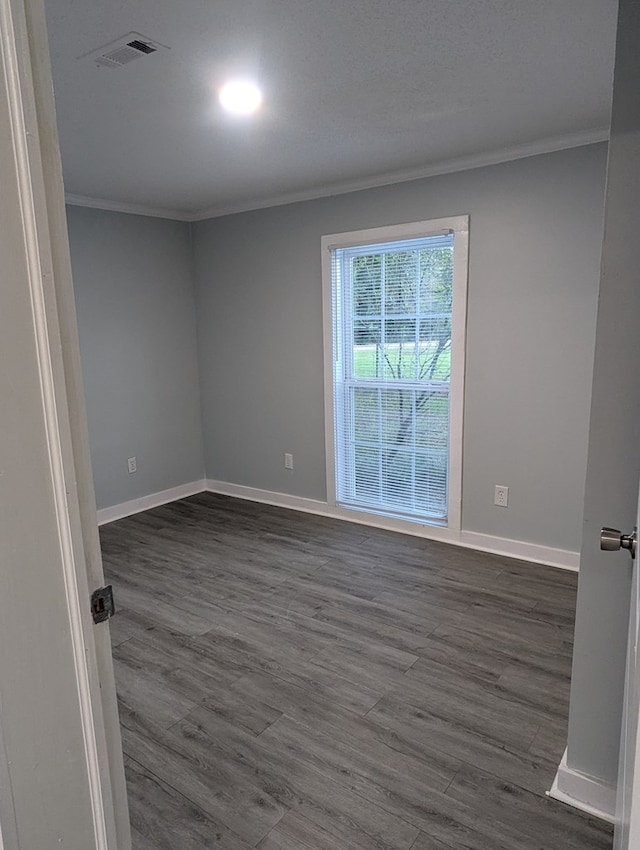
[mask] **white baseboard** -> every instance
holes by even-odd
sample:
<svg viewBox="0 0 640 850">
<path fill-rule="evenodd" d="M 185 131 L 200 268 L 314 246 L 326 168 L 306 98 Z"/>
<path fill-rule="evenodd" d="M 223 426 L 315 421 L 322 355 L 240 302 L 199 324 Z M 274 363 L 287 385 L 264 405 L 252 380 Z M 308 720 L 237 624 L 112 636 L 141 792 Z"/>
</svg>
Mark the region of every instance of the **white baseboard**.
<svg viewBox="0 0 640 850">
<path fill-rule="evenodd" d="M 151 494 L 106 508 L 101 509 L 97 511 L 98 524 L 103 525 L 128 516 L 184 498 L 202 492 L 206 489 L 206 483 L 204 479 L 199 480 L 180 485 L 169 489 Z"/>
<path fill-rule="evenodd" d="M 566 550 L 518 540 L 488 535 L 482 533 L 462 530 L 459 534 L 462 540 L 456 545 L 460 545 L 482 551 L 537 563 L 575 572 L 579 572 L 579 565 L 580 553 L 576 551 Z M 453 540 L 449 542 L 455 543 L 457 541 Z"/>
<path fill-rule="evenodd" d="M 567 751 L 565 751 L 551 789 L 547 794 L 551 797 L 611 823 L 615 823 L 616 799 L 616 791 L 615 787 L 575 770 L 567 765 Z"/>
<path fill-rule="evenodd" d="M 349 510 L 331 505 L 327 502 L 208 479 L 205 483 L 207 491 L 258 502 L 399 532 L 486 552 L 529 561 L 577 572 L 579 565 L 579 552 L 560 549 L 463 530 L 455 530 L 425 523 L 413 522 Z"/>
<path fill-rule="evenodd" d="M 97 511 L 98 524 L 101 525 L 205 491 L 217 493 L 243 499 L 398 532 L 446 543 L 577 572 L 579 563 L 579 553 L 561 549 L 469 531 L 452 529 L 435 525 L 408 521 L 350 510 L 335 506 L 323 501 L 209 479 L 202 479 L 115 505 Z"/>
</svg>

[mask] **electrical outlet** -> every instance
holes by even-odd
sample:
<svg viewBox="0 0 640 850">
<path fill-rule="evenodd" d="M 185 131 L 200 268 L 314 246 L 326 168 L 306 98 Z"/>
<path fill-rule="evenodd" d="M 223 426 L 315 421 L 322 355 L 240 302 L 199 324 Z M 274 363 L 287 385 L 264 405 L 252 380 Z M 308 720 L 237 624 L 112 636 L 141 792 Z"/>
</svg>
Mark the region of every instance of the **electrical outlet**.
<svg viewBox="0 0 640 850">
<path fill-rule="evenodd" d="M 136 473 L 137 471 L 137 461 L 135 456 L 127 459 L 128 471 L 129 474 Z"/>
<path fill-rule="evenodd" d="M 293 470 L 293 455 L 290 453 L 285 453 L 284 456 L 284 467 L 289 470 Z"/>
<path fill-rule="evenodd" d="M 509 487 L 504 485 L 495 485 L 494 503 L 496 506 L 507 507 L 508 505 L 508 497 Z"/>
</svg>

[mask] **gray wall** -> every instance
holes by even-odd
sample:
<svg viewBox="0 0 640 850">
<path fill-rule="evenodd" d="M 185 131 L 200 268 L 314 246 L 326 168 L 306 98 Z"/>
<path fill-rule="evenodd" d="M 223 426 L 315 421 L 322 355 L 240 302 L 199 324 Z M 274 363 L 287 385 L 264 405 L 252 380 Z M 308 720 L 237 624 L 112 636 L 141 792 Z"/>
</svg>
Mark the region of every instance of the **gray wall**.
<svg viewBox="0 0 640 850">
<path fill-rule="evenodd" d="M 189 225 L 185 223 L 68 206 L 67 213 L 94 479 L 98 509 L 203 478 L 203 455 L 195 329 L 195 310 Z M 138 472 L 130 475 L 127 470 L 127 457 L 137 456 Z"/>
<path fill-rule="evenodd" d="M 603 208 L 606 146 L 596 145 L 454 174 L 200 222 L 193 226 L 199 348 L 206 470 L 209 478 L 322 500 L 326 499 L 323 394 L 321 235 L 376 226 L 470 213 L 470 260 L 463 494 L 464 529 L 573 550 L 580 546 Z M 510 486 L 508 509 L 493 506 L 494 483 Z M 283 452 L 294 453 L 294 472 L 283 469 Z"/>
<path fill-rule="evenodd" d="M 640 77 L 640 7 L 635 0 L 622 0 L 620 7 L 606 209 L 606 219 L 598 313 L 582 549 L 577 612 L 567 765 L 611 782 L 616 782 L 623 691 L 631 574 L 631 561 L 626 553 L 600 553 L 598 536 L 601 525 L 613 525 L 629 533 L 635 524 L 640 470 L 640 383 L 637 372 L 640 361 L 640 334 L 637 327 L 640 314 L 640 245 L 637 228 L 640 187 L 640 105 L 637 88 Z"/>
</svg>

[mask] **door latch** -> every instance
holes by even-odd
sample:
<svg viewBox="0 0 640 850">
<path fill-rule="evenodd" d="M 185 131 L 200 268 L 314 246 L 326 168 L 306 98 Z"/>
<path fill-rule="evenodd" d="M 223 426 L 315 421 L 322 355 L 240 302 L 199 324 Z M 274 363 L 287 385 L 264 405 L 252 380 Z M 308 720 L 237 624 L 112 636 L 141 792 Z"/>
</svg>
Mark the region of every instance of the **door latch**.
<svg viewBox="0 0 640 850">
<path fill-rule="evenodd" d="M 91 610 L 94 623 L 98 624 L 107 620 L 116 613 L 112 586 L 108 585 L 97 589 L 91 594 Z"/>
<path fill-rule="evenodd" d="M 602 527 L 600 537 L 600 549 L 606 551 L 617 551 L 621 549 L 625 549 L 629 551 L 632 558 L 635 558 L 637 545 L 637 526 L 630 535 L 623 534 L 617 529 L 606 527 Z"/>
</svg>

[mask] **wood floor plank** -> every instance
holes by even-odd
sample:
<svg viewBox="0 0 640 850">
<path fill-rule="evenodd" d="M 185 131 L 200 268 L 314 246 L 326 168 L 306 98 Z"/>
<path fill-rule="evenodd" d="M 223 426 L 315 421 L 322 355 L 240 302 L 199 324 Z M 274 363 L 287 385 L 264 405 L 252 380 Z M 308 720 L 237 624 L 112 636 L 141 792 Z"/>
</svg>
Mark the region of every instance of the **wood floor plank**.
<svg viewBox="0 0 640 850">
<path fill-rule="evenodd" d="M 227 687 L 237 676 L 237 670 L 230 674 L 215 665 L 215 658 L 207 658 L 204 664 L 197 663 L 203 658 L 201 654 L 191 651 L 188 642 L 175 645 L 175 635 L 168 648 L 158 639 L 158 630 L 150 630 L 145 640 L 132 639 L 114 649 L 114 659 L 119 662 L 118 669 L 124 663 L 143 671 L 140 682 L 148 677 L 164 686 L 163 695 L 173 695 L 179 699 L 178 708 L 182 708 L 166 722 L 158 715 L 158 705 L 146 706 L 140 698 L 134 700 L 130 692 L 123 693 L 128 706 L 166 726 L 183 717 L 196 705 L 207 700 L 210 707 L 222 716 L 232 716 L 237 724 L 258 734 L 280 716 L 281 712 L 264 704 L 241 701 L 230 692 Z"/>
<path fill-rule="evenodd" d="M 523 831 L 527 832 L 544 846 L 561 846 L 568 849 L 581 850 L 590 841 L 603 848 L 609 847 L 611 827 L 601 821 L 581 815 L 575 818 L 575 813 L 561 803 L 544 799 L 540 796 L 485 772 L 465 766 L 459 772 L 447 791 L 448 795 L 467 803 L 481 801 L 485 812 L 493 816 L 498 815 Z"/>
<path fill-rule="evenodd" d="M 134 850 L 249 850 L 552 850 L 610 850 L 611 829 L 545 797 L 565 747 L 576 591 L 576 574 L 370 528 L 211 494 L 198 495 L 101 527 L 105 569 L 121 612 L 111 624 L 133 824 Z"/>
<path fill-rule="evenodd" d="M 400 593 L 411 596 L 420 593 L 424 600 L 445 609 L 464 612 L 472 605 L 486 601 L 494 604 L 499 603 L 502 608 L 529 611 L 535 607 L 538 598 L 529 594 L 493 587 L 490 582 L 483 582 L 470 576 L 455 576 L 431 571 L 424 566 L 407 565 L 400 563 L 379 563 L 361 552 L 360 557 L 368 565 L 355 567 L 352 563 L 339 559 L 329 560 L 320 574 L 329 578 L 334 586 L 342 586 L 353 595 L 364 595 L 356 593 L 359 588 L 366 588 L 368 598 L 375 598 L 382 592 Z"/>
<path fill-rule="evenodd" d="M 296 809 L 315 824 L 336 837 L 359 841 L 366 850 L 409 850 L 419 831 L 405 820 L 376 805 L 352 790 L 350 786 L 338 781 L 341 777 L 339 769 L 332 769 L 330 777 L 316 767 L 307 747 L 283 747 L 280 741 L 273 743 L 273 725 L 257 738 L 251 737 L 216 716 L 206 708 L 200 706 L 174 728 L 173 733 L 195 738 L 217 754 L 217 758 L 233 757 L 245 767 L 247 774 L 255 777 L 284 805 Z"/>
<path fill-rule="evenodd" d="M 211 628 L 213 621 L 190 614 L 170 603 L 155 597 L 154 592 L 149 588 L 143 590 L 122 582 L 117 586 L 116 598 L 123 607 L 143 616 L 152 616 L 154 622 L 158 624 L 185 634 L 196 635 L 203 634 Z"/>
<path fill-rule="evenodd" d="M 577 580 L 576 574 L 567 570 L 556 570 L 552 568 L 541 566 L 534 574 L 529 570 L 519 568 L 518 562 L 512 562 L 511 566 L 506 566 L 495 581 L 495 586 L 500 588 L 511 589 L 531 595 L 539 601 L 557 602 L 562 601 L 570 608 L 575 608 L 575 591 Z"/>
<path fill-rule="evenodd" d="M 503 570 L 501 564 L 496 562 L 495 556 L 479 552 L 474 553 L 475 558 L 459 558 L 457 547 L 448 547 L 452 550 L 444 561 L 445 565 L 439 570 L 438 574 L 444 577 L 469 579 L 475 582 L 481 581 L 493 583 Z"/>
<path fill-rule="evenodd" d="M 373 691 L 377 689 L 384 693 L 395 687 L 401 687 L 405 679 L 405 674 L 418 659 L 418 656 L 396 650 L 386 652 L 375 646 L 364 648 L 337 642 L 313 658 L 315 666 L 355 683 L 363 685 Z"/>
<path fill-rule="evenodd" d="M 231 833 L 249 844 L 257 844 L 287 811 L 287 807 L 272 795 L 259 779 L 255 781 L 233 757 L 203 746 L 203 737 L 193 725 L 178 731 L 166 730 L 121 706 L 122 740 L 125 754 L 142 766 L 158 780 L 170 786 L 188 801 L 203 811 L 217 823 L 224 825 Z"/>
<path fill-rule="evenodd" d="M 300 754 L 318 769 L 332 776 L 339 773 L 343 785 L 346 777 L 350 786 L 359 781 L 373 782 L 380 786 L 408 797 L 409 786 L 413 795 L 415 789 L 427 786 L 440 791 L 446 790 L 457 772 L 457 765 L 452 760 L 448 775 L 439 770 L 437 765 L 433 768 L 431 762 L 408 753 L 400 753 L 382 742 L 363 734 L 353 735 L 347 740 L 342 736 L 336 735 L 333 727 L 317 725 L 311 726 L 296 721 L 287 716 L 282 716 L 260 738 L 265 743 L 273 742 L 274 747 L 286 748 L 293 753 Z"/>
<path fill-rule="evenodd" d="M 217 683 L 217 688 L 224 688 L 248 671 L 255 668 L 252 664 L 243 665 L 242 654 L 225 652 L 221 648 L 214 651 L 212 642 L 200 643 L 197 638 L 160 627 L 147 630 L 137 637 L 137 641 L 149 645 L 149 651 L 165 660 L 165 664 L 174 668 L 190 668 L 199 671 L 209 680 Z"/>
<path fill-rule="evenodd" d="M 537 618 L 530 611 L 506 610 L 498 603 L 492 604 L 486 601 L 471 604 L 464 612 L 451 611 L 445 614 L 443 608 L 439 609 L 440 622 L 446 622 L 473 631 L 480 636 L 498 634 L 508 638 L 514 634 L 518 634 L 527 641 L 536 642 L 545 647 L 562 650 L 571 639 L 571 631 L 565 627 L 556 625 Z M 420 596 L 387 591 L 378 595 L 374 600 L 389 607 L 419 616 L 426 608 L 428 612 L 428 603 Z"/>
<path fill-rule="evenodd" d="M 509 665 L 509 659 L 492 653 L 488 653 L 483 645 L 478 642 L 471 642 L 471 645 L 462 648 L 453 641 L 447 640 L 437 628 L 416 652 L 421 660 L 421 666 L 428 665 L 432 669 L 440 669 L 453 670 L 466 680 L 470 679 L 493 683 L 499 681 L 502 675 Z"/>
<path fill-rule="evenodd" d="M 412 630 L 399 624 L 395 625 L 387 622 L 382 622 L 373 617 L 360 613 L 336 603 L 327 606 L 314 614 L 314 620 L 336 627 L 336 635 L 344 639 L 348 636 L 359 642 L 367 642 L 371 641 L 419 655 L 421 650 L 429 645 L 429 637 L 436 629 L 435 623 L 430 626 L 424 625 L 419 629 Z"/>
<path fill-rule="evenodd" d="M 417 718 L 421 713 L 446 723 L 452 732 L 459 730 L 490 740 L 501 746 L 512 747 L 521 752 L 531 745 L 541 726 L 551 723 L 548 715 L 532 712 L 527 706 L 505 699 L 488 690 L 474 688 L 469 697 L 465 681 L 453 676 L 447 677 L 436 668 L 433 676 L 406 681 L 401 692 L 391 692 L 386 695 L 366 714 L 370 719 L 400 700 L 402 704 L 402 714 L 414 713 Z"/>
<path fill-rule="evenodd" d="M 310 660 L 319 655 L 326 649 L 336 642 L 336 638 L 326 630 L 316 629 L 291 618 L 259 615 L 260 606 L 246 606 L 241 610 L 220 610 L 214 626 L 207 634 L 212 637 L 222 631 L 232 634 L 241 634 L 245 642 L 268 648 L 272 658 L 286 663 L 295 656 L 296 660 Z M 244 614 L 248 607 L 254 612 L 252 617 Z"/>
<path fill-rule="evenodd" d="M 133 637 L 138 636 L 148 629 L 155 625 L 152 617 L 145 617 L 123 608 L 117 607 L 116 609 L 118 616 L 113 618 L 109 621 L 110 633 L 112 647 L 115 647 Z"/>
<path fill-rule="evenodd" d="M 257 602 L 250 602 L 237 609 L 227 606 L 226 613 L 233 616 L 227 623 L 232 627 L 237 626 L 238 615 L 264 623 L 269 623 L 289 636 L 294 642 L 314 640 L 316 654 L 333 645 L 339 643 L 351 646 L 355 651 L 378 652 L 383 656 L 397 659 L 399 666 L 409 667 L 416 656 L 415 647 L 425 645 L 428 639 L 397 627 L 376 622 L 356 615 L 352 610 L 341 615 L 327 616 L 317 612 L 305 613 L 292 609 L 285 604 L 278 604 L 278 600 L 270 596 Z M 403 660 L 409 655 L 413 656 L 406 665 Z M 181 601 L 177 599 L 175 605 L 180 605 Z"/>
<path fill-rule="evenodd" d="M 367 843 L 341 835 L 339 845 L 336 836 L 306 818 L 297 811 L 289 811 L 259 844 L 259 850 L 338 850 L 363 850 Z"/>
<path fill-rule="evenodd" d="M 529 753 L 535 758 L 539 758 L 554 762 L 558 752 L 563 750 L 566 745 L 568 733 L 568 723 L 567 718 L 564 718 L 556 724 L 542 724 L 529 748 Z"/>
<path fill-rule="evenodd" d="M 521 747 L 505 745 L 500 739 L 504 734 L 499 730 L 500 718 L 497 713 L 492 719 L 494 734 L 478 729 L 480 723 L 474 720 L 464 723 L 449 719 L 447 715 L 431 713 L 428 709 L 415 708 L 394 695 L 382 698 L 366 716 L 372 720 L 388 727 L 391 731 L 389 745 L 402 751 L 421 754 L 425 759 L 431 758 L 434 750 L 440 751 L 453 758 L 487 770 L 497 776 L 543 795 L 551 786 L 557 767 L 557 762 L 531 756 L 527 750 L 532 740 L 527 734 Z"/>
<path fill-rule="evenodd" d="M 398 735 L 387 726 L 372 720 L 369 715 L 365 718 L 338 705 L 321 690 L 311 690 L 258 673 L 246 676 L 234 683 L 230 690 L 247 699 L 275 706 L 283 715 L 312 730 L 321 731 L 338 744 L 366 750 L 384 765 L 396 764 L 400 770 L 405 762 L 397 754 L 407 755 L 410 763 L 419 752 L 410 753 L 410 744 L 402 751 L 398 744 Z M 429 754 L 427 765 L 431 774 L 439 778 L 433 785 L 447 787 L 462 763 L 434 748 Z"/>
<path fill-rule="evenodd" d="M 214 820 L 204 811 L 136 762 L 129 759 L 126 766 L 127 789 L 133 832 L 132 841 L 134 850 L 213 850 L 250 850 L 253 845 L 239 839 L 236 835 Z M 152 836 L 153 843 L 147 836 Z"/>
<path fill-rule="evenodd" d="M 523 669 L 520 665 L 510 664 L 504 671 L 499 679 L 498 686 L 506 691 L 511 698 L 520 702 L 556 716 L 562 717 L 568 715 L 569 701 L 570 675 L 563 676 L 549 671 L 534 671 Z"/>
<path fill-rule="evenodd" d="M 124 643 L 114 649 L 119 655 L 114 657 L 114 668 L 117 692 L 122 702 L 131 709 L 148 717 L 161 726 L 166 728 L 185 716 L 198 702 L 186 696 L 177 688 L 171 687 L 159 669 L 152 670 L 146 669 L 136 658 L 132 659 L 121 649 L 128 644 Z"/>
<path fill-rule="evenodd" d="M 282 663 L 272 657 L 271 647 L 261 647 L 245 643 L 242 639 L 219 632 L 211 632 L 197 639 L 198 645 L 217 658 L 222 658 L 227 665 L 233 669 L 234 664 L 239 676 L 251 672 L 262 671 L 278 679 L 308 689 L 312 694 L 321 689 L 336 703 L 359 714 L 364 714 L 381 698 L 385 688 L 376 682 L 372 685 L 347 678 L 339 671 L 327 666 L 322 666 L 298 657 L 291 650 L 286 663 Z"/>
<path fill-rule="evenodd" d="M 512 662 L 517 664 L 520 669 L 534 672 L 539 671 L 556 673 L 565 677 L 570 676 L 572 659 L 571 646 L 549 648 L 526 640 L 518 634 L 505 635 L 497 633 L 483 634 L 481 640 L 473 628 L 473 623 L 450 624 L 446 623 L 437 626 L 431 634 L 433 640 L 441 641 L 471 659 L 478 656 L 486 658 L 490 662 L 493 658 L 503 670 L 505 665 Z"/>
<path fill-rule="evenodd" d="M 321 827 L 342 837 L 340 825 L 347 821 L 362 824 L 366 814 L 368 829 L 363 836 L 361 826 L 356 832 L 348 831 L 347 836 L 357 842 L 370 837 L 373 828 L 376 847 L 396 846 L 398 835 L 405 836 L 407 832 L 399 825 L 410 824 L 435 836 L 455 834 L 470 846 L 483 850 L 516 850 L 527 846 L 529 840 L 518 829 L 503 821 L 483 814 L 482 818 L 471 808 L 434 789 L 429 783 L 411 781 L 403 771 L 386 772 L 384 762 L 373 763 L 368 770 L 360 755 L 350 753 L 348 747 L 332 745 L 330 736 L 322 736 L 323 746 L 318 746 L 318 736 L 287 738 L 279 734 L 275 724 L 257 741 L 257 746 L 277 755 L 277 764 L 269 766 L 287 782 L 288 799 L 301 796 L 294 807 Z M 200 708 L 178 726 L 187 729 L 190 721 L 197 719 L 217 741 L 228 741 L 229 730 L 211 728 L 211 722 Z M 265 762 L 258 752 L 247 751 L 231 733 L 235 752 L 239 748 L 244 758 L 262 766 Z M 389 826 L 385 817 L 394 819 Z M 327 788 L 331 788 L 331 795 L 327 797 Z"/>
<path fill-rule="evenodd" d="M 357 616 L 361 616 L 383 625 L 398 627 L 422 637 L 427 635 L 439 626 L 449 621 L 452 612 L 448 613 L 424 600 L 417 611 L 408 610 L 388 604 L 383 601 L 376 601 L 354 596 L 342 589 L 335 588 L 328 582 L 323 582 L 321 572 L 303 582 L 288 581 L 278 589 L 277 594 L 273 593 L 268 597 L 269 602 L 277 605 L 279 600 L 282 608 L 317 615 L 336 605 L 344 612 L 352 612 Z"/>
<path fill-rule="evenodd" d="M 532 611 L 532 616 L 542 619 L 547 622 L 552 622 L 564 627 L 572 632 L 575 616 L 575 599 L 554 597 L 553 599 L 545 599 L 537 601 Z"/>
<path fill-rule="evenodd" d="M 557 676 L 553 680 L 560 693 L 556 699 L 547 698 L 547 694 L 530 693 L 513 672 L 507 677 L 511 668 L 508 664 L 499 674 L 473 664 L 463 664 L 459 668 L 453 663 L 447 663 L 446 653 L 433 656 L 422 654 L 417 662 L 405 673 L 403 698 L 418 706 L 423 706 L 425 695 L 433 695 L 436 699 L 440 693 L 447 694 L 455 702 L 491 707 L 499 713 L 498 719 L 515 717 L 526 727 L 565 714 L 563 689 L 568 690 L 568 680 Z"/>
<path fill-rule="evenodd" d="M 410 850 L 456 850 L 452 845 L 443 843 L 422 832 L 421 832 Z M 458 845 L 460 848 L 462 845 Z"/>
<path fill-rule="evenodd" d="M 528 685 L 525 673 L 520 673 L 509 667 L 497 678 L 489 678 L 481 672 L 465 673 L 423 655 L 404 676 L 404 698 L 415 704 L 424 705 L 423 696 L 430 692 L 446 691 L 455 699 L 467 704 L 470 700 L 479 705 L 492 705 L 501 712 L 498 716 L 499 721 L 505 716 L 529 717 L 532 723 L 538 723 L 545 717 L 553 719 L 564 716 L 567 710 L 567 694 L 563 693 L 564 688 L 568 689 L 568 680 L 550 675 L 542 680 L 552 682 L 559 693 L 552 694 L 536 687 L 536 681 Z"/>
<path fill-rule="evenodd" d="M 153 832 L 153 827 L 149 827 L 143 826 L 145 833 L 140 832 L 132 823 L 131 828 L 132 850 L 160 850 L 157 844 L 155 844 L 147 837 L 146 830 Z M 133 819 L 133 814 L 131 814 L 131 818 Z"/>
</svg>

